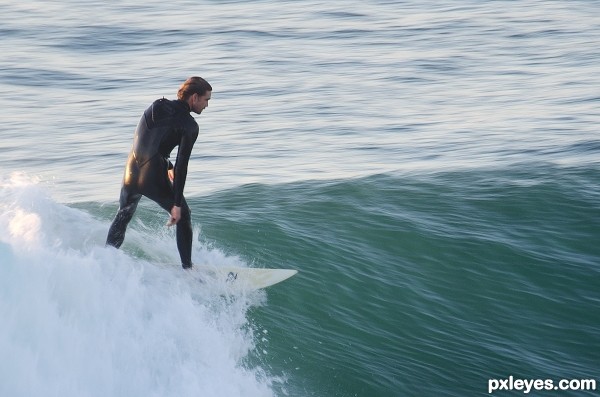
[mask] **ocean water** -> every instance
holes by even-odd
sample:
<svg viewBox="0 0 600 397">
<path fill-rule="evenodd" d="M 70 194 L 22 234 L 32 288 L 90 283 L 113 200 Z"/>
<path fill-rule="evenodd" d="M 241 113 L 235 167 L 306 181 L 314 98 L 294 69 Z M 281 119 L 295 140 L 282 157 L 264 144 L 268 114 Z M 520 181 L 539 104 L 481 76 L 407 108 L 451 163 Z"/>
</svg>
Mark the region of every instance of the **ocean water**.
<svg viewBox="0 0 600 397">
<path fill-rule="evenodd" d="M 472 1 L 196 1 L 145 2 L 7 1 L 0 3 L 0 367 L 0 396 L 338 396 L 488 396 L 494 380 L 573 380 L 571 390 L 495 390 L 493 395 L 596 396 L 599 390 L 574 390 L 586 380 L 600 381 L 600 133 L 600 48 L 600 3 L 595 0 Z M 299 275 L 266 290 L 229 294 L 214 285 L 192 283 L 179 268 L 173 230 L 164 226 L 168 215 L 149 200 L 142 200 L 121 250 L 103 247 L 108 227 L 116 211 L 122 173 L 137 122 L 145 107 L 159 97 L 174 98 L 179 84 L 190 75 L 204 76 L 215 88 L 208 108 L 197 117 L 201 132 L 193 152 L 185 193 L 193 214 L 195 264 L 296 268 Z"/>
</svg>

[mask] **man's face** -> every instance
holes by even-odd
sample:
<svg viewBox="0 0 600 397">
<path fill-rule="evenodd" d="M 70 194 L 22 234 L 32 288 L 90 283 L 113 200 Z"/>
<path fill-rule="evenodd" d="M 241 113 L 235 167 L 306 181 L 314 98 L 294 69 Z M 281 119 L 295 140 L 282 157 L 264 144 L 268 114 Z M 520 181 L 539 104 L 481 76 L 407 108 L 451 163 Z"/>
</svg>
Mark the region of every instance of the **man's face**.
<svg viewBox="0 0 600 397">
<path fill-rule="evenodd" d="M 206 91 L 205 95 L 193 94 L 193 97 L 191 109 L 194 113 L 200 114 L 208 105 L 208 103 L 211 98 L 211 91 Z"/>
</svg>

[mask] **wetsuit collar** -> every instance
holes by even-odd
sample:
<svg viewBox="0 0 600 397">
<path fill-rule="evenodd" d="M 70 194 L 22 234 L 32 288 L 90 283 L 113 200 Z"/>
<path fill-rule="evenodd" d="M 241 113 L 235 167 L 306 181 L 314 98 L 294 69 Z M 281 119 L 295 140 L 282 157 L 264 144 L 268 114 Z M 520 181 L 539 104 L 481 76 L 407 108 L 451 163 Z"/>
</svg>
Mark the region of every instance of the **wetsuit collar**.
<svg viewBox="0 0 600 397">
<path fill-rule="evenodd" d="M 180 99 L 177 99 L 176 102 L 182 105 L 187 111 L 187 112 L 191 112 L 191 109 L 188 103 L 187 102 Z"/>
</svg>

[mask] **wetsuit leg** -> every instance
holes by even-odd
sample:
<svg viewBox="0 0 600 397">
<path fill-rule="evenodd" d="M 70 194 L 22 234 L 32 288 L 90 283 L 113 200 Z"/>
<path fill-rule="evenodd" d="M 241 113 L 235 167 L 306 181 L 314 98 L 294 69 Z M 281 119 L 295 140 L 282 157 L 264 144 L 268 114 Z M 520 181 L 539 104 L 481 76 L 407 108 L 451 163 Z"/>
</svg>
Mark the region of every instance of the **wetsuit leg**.
<svg viewBox="0 0 600 397">
<path fill-rule="evenodd" d="M 192 268 L 192 263 L 191 257 L 192 251 L 193 233 L 191 221 L 191 211 L 184 197 L 181 204 L 181 218 L 176 225 L 176 239 L 181 261 L 183 268 Z M 169 213 L 174 205 L 174 196 L 171 190 L 169 190 L 170 194 L 158 197 L 148 197 L 156 202 Z"/>
<path fill-rule="evenodd" d="M 123 243 L 127 226 L 131 220 L 135 212 L 142 195 L 138 193 L 132 193 L 127 186 L 124 185 L 121 190 L 120 199 L 120 207 L 114 220 L 110 227 L 107 238 L 106 245 L 110 245 L 119 248 Z"/>
<path fill-rule="evenodd" d="M 182 198 L 181 212 L 182 214 L 180 221 L 176 225 L 177 244 L 181 259 L 183 268 L 191 268 L 192 264 L 191 257 L 192 251 L 193 233 L 191 221 L 191 212 L 185 198 Z"/>
<path fill-rule="evenodd" d="M 174 205 L 174 193 L 172 185 L 167 176 L 168 162 L 166 159 L 157 158 L 142 167 L 138 184 L 140 190 L 143 195 L 154 201 L 169 213 Z M 192 252 L 193 233 L 191 221 L 191 211 L 184 197 L 181 204 L 181 218 L 176 226 L 176 233 L 177 245 L 182 265 L 185 269 L 192 267 L 192 262 L 191 258 Z"/>
<path fill-rule="evenodd" d="M 169 213 L 174 205 L 174 192 L 167 175 L 168 164 L 167 160 L 157 157 L 146 163 L 139 168 L 134 159 L 130 157 L 126 170 L 120 198 L 120 208 L 109 230 L 106 244 L 119 248 L 124 240 L 126 229 L 134 214 L 142 195 L 154 201 Z M 187 202 L 183 198 L 181 206 L 181 218 L 176 227 L 177 244 L 183 268 L 192 268 L 191 256 L 192 252 L 193 232 L 191 222 L 191 213 Z"/>
</svg>

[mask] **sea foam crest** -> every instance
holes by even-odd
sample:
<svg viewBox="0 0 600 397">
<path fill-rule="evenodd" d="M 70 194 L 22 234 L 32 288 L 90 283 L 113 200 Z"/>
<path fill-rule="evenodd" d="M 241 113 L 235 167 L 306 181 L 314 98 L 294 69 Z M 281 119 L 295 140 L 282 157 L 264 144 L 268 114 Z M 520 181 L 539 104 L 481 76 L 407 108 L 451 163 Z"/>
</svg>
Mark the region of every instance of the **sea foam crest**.
<svg viewBox="0 0 600 397">
<path fill-rule="evenodd" d="M 55 202 L 38 181 L 23 174 L 15 174 L 0 180 L 0 335 L 0 394 L 6 396 L 244 396 L 273 396 L 271 378 L 259 367 L 242 363 L 255 347 L 253 329 L 246 316 L 248 308 L 259 303 L 256 296 L 241 296 L 234 299 L 224 299 L 181 276 L 181 271 L 136 258 L 123 251 L 104 247 L 104 240 L 109 221 L 96 219 L 86 212 Z M 151 245 L 161 244 L 149 235 Z"/>
</svg>

